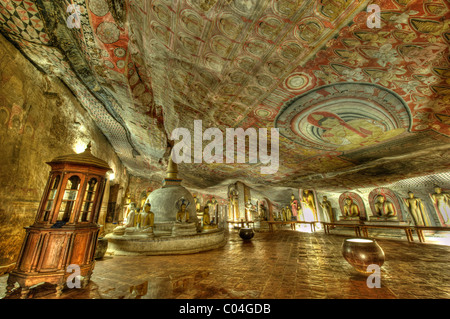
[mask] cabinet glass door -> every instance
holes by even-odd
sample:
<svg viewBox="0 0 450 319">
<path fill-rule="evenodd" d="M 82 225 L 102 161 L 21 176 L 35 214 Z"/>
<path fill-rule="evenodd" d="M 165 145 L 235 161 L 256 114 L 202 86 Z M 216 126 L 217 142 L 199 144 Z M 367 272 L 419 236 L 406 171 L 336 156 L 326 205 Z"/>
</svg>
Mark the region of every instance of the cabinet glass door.
<svg viewBox="0 0 450 319">
<path fill-rule="evenodd" d="M 80 178 L 75 175 L 68 179 L 62 201 L 60 207 L 57 221 L 62 221 L 66 222 L 70 220 L 70 216 L 74 207 L 77 197 L 79 189 L 80 183 Z"/>
<path fill-rule="evenodd" d="M 82 207 L 82 210 L 80 216 L 80 222 L 86 222 L 90 221 L 90 220 L 94 206 L 94 201 L 95 195 L 97 188 L 98 183 L 96 178 L 91 178 L 87 184 L 86 190 Z"/>
<path fill-rule="evenodd" d="M 44 221 L 48 221 L 49 219 L 50 213 L 54 203 L 55 198 L 58 188 L 60 180 L 60 175 L 57 175 L 57 176 L 53 178 L 48 195 L 47 200 L 44 206 L 44 210 L 42 216 L 42 220 Z"/>
</svg>

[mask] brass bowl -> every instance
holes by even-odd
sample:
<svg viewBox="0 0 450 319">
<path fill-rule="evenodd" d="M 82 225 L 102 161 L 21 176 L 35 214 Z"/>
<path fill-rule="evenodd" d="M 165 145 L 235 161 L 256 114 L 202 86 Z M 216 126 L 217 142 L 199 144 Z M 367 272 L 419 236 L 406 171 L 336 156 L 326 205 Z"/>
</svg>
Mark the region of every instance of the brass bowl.
<svg viewBox="0 0 450 319">
<path fill-rule="evenodd" d="M 385 260 L 385 255 L 382 249 L 374 239 L 360 238 L 349 238 L 344 240 L 342 247 L 342 252 L 343 256 L 347 262 L 351 265 L 359 272 L 366 275 L 374 273 L 371 271 L 367 272 L 367 267 L 372 264 L 378 265 L 380 267 L 382 266 Z"/>
<path fill-rule="evenodd" d="M 239 232 L 239 236 L 244 240 L 249 240 L 253 238 L 254 236 L 254 232 L 252 228 L 240 228 Z"/>
</svg>

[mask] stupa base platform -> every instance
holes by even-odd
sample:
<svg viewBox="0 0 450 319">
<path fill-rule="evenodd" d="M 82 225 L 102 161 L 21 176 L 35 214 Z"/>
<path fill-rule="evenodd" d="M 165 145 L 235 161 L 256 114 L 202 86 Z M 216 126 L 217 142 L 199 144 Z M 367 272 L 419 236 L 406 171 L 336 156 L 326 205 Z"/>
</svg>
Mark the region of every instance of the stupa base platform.
<svg viewBox="0 0 450 319">
<path fill-rule="evenodd" d="M 151 237 L 139 236 L 125 236 L 110 234 L 105 236 L 108 240 L 108 249 L 106 253 L 108 255 L 126 256 L 127 255 L 160 255 L 187 254 L 200 252 L 219 248 L 225 245 L 227 241 L 224 229 L 216 229 L 218 230 L 199 233 L 192 235 L 168 236 L 156 236 Z"/>
<path fill-rule="evenodd" d="M 182 236 L 189 235 L 189 236 L 198 234 L 197 233 L 196 223 L 177 223 L 177 222 L 173 224 L 172 231 L 172 236 Z"/>
</svg>

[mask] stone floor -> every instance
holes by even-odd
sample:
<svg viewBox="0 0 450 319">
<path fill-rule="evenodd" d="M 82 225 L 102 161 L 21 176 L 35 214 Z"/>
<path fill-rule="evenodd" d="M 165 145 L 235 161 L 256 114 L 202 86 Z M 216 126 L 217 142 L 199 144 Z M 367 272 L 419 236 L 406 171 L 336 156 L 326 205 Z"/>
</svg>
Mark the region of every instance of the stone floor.
<svg viewBox="0 0 450 319">
<path fill-rule="evenodd" d="M 86 289 L 66 289 L 60 298 L 71 299 L 173 299 L 177 298 L 198 299 L 269 299 L 310 298 L 357 299 L 361 298 L 380 299 L 450 298 L 450 246 L 427 243 L 409 243 L 405 240 L 376 239 L 385 252 L 386 260 L 381 269 L 381 288 L 367 288 L 366 277 L 357 273 L 342 257 L 341 246 L 344 239 L 351 236 L 335 234 L 326 235 L 322 232 L 311 233 L 287 230 L 279 230 L 275 232 L 258 232 L 250 242 L 242 241 L 235 230 L 230 230 L 228 243 L 222 248 L 211 251 L 188 255 L 120 257 L 121 256 L 108 257 L 97 261 L 91 282 Z M 37 299 L 55 299 L 54 287 L 43 285 L 32 290 L 29 297 Z M 0 276 L 0 298 L 4 297 L 7 275 Z M 9 298 L 18 298 L 18 292 Z"/>
</svg>

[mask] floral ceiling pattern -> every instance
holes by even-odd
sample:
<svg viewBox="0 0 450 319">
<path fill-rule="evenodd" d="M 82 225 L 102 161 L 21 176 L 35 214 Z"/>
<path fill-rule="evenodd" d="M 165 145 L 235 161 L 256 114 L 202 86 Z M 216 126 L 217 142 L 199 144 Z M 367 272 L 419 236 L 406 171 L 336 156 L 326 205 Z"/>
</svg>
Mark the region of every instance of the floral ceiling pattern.
<svg viewBox="0 0 450 319">
<path fill-rule="evenodd" d="M 449 3 L 443 0 L 377 0 L 373 1 L 325 0 L 157 0 L 153 1 L 135 0 L 0 0 L 0 31 L 37 67 L 50 76 L 56 76 L 69 87 L 109 140 L 132 175 L 161 181 L 169 152 L 171 131 L 180 127 L 193 129 L 193 121 L 201 118 L 204 128 L 215 127 L 225 132 L 225 128 L 278 128 L 280 133 L 280 165 L 277 174 L 260 175 L 259 164 L 194 163 L 180 165 L 180 172 L 186 186 L 202 189 L 240 180 L 256 188 L 270 186 L 343 190 L 380 185 L 415 176 L 449 170 L 450 118 Z M 379 28 L 368 27 L 368 4 L 377 4 L 381 11 Z"/>
</svg>

